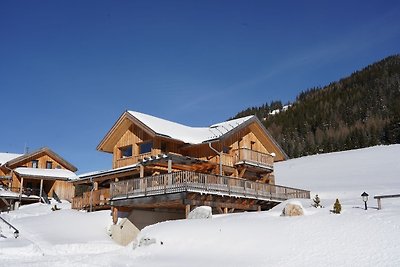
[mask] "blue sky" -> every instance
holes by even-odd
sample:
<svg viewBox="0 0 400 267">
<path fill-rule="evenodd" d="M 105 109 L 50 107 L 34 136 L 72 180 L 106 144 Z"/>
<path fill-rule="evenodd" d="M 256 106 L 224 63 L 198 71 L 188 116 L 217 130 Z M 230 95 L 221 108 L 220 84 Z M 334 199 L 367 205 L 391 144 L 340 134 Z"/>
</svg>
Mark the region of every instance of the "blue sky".
<svg viewBox="0 0 400 267">
<path fill-rule="evenodd" d="M 225 120 L 246 108 L 275 100 L 293 101 L 299 92 L 311 87 L 326 85 L 384 57 L 400 53 L 400 1 L 152 1 L 35 1 L 1 0 L 0 5 L 0 81 L 2 126 L 0 133 L 0 151 L 22 153 L 26 145 L 32 150 L 46 145 L 78 167 L 80 173 L 92 170 L 111 168 L 111 155 L 96 151 L 96 146 L 125 109 L 134 110 L 193 126 L 205 126 Z"/>
</svg>

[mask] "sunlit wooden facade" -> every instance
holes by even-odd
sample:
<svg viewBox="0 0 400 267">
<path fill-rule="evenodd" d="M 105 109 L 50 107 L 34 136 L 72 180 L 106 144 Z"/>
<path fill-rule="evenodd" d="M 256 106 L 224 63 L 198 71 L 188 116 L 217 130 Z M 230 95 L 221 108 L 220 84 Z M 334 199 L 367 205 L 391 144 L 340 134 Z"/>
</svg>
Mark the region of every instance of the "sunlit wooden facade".
<svg viewBox="0 0 400 267">
<path fill-rule="evenodd" d="M 0 166 L 0 184 L 3 190 L 7 190 L 15 194 L 4 194 L 6 202 L 11 202 L 18 201 L 24 203 L 28 203 L 47 200 L 49 198 L 65 199 L 71 201 L 74 195 L 74 187 L 69 178 L 77 177 L 73 173 L 77 171 L 77 168 L 50 149 L 45 147 L 29 153 L 18 155 Z"/>
<path fill-rule="evenodd" d="M 82 175 L 80 180 L 76 181 L 76 196 L 73 202 L 73 208 L 98 209 L 112 207 L 115 214 L 119 211 L 130 211 L 135 209 L 156 210 L 175 212 L 183 212 L 183 217 L 193 206 L 208 205 L 221 212 L 244 210 L 259 210 L 266 209 L 283 200 L 292 197 L 309 197 L 308 191 L 275 185 L 274 162 L 285 160 L 287 156 L 255 116 L 251 116 L 214 125 L 208 128 L 195 128 L 185 126 L 140 113 L 125 111 L 98 145 L 97 150 L 113 154 L 112 170 Z M 191 138 L 191 134 L 197 138 Z"/>
</svg>

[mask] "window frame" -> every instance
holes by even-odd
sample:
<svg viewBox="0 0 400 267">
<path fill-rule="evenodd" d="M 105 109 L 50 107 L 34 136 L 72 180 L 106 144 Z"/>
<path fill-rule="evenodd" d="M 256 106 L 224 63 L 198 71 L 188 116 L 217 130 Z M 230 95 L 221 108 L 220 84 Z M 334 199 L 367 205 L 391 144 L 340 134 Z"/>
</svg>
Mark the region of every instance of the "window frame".
<svg viewBox="0 0 400 267">
<path fill-rule="evenodd" d="M 120 157 L 119 157 L 120 159 L 131 158 L 133 155 L 133 147 L 132 145 L 128 145 L 128 146 L 119 147 L 118 150 L 119 148 Z M 131 153 L 125 154 L 125 152 L 129 151 L 127 152 L 131 151 L 129 152 Z"/>
<path fill-rule="evenodd" d="M 139 153 L 140 155 L 150 153 L 152 152 L 153 146 L 154 145 L 152 140 L 148 141 L 147 141 L 140 143 L 138 143 Z M 143 150 L 142 147 L 149 148 L 148 152 L 147 150 L 143 152 L 142 150 Z M 150 145 L 149 147 L 145 147 L 148 145 Z"/>
<path fill-rule="evenodd" d="M 46 169 L 54 169 L 53 168 L 53 162 L 51 161 L 46 161 Z M 50 165 L 50 168 L 49 167 Z"/>
<path fill-rule="evenodd" d="M 39 168 L 39 160 L 36 159 L 31 161 L 32 167 L 33 168 Z"/>
</svg>

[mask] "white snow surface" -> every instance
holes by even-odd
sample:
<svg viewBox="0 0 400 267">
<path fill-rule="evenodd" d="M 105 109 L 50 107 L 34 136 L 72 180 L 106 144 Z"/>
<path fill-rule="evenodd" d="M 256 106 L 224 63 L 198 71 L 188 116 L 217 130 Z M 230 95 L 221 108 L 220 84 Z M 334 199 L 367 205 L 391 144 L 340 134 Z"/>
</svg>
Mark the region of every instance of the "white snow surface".
<svg viewBox="0 0 400 267">
<path fill-rule="evenodd" d="M 42 177 L 55 178 L 78 179 L 76 178 L 78 178 L 76 174 L 75 173 L 65 169 L 49 169 L 33 168 L 23 167 L 19 167 L 13 170 L 19 174 L 25 175 Z"/>
<path fill-rule="evenodd" d="M 22 156 L 24 154 L 20 154 L 10 153 L 0 152 L 0 165 L 4 164 L 9 161 L 18 157 Z"/>
<path fill-rule="evenodd" d="M 69 210 L 69 203 L 63 203 L 60 211 L 50 211 L 51 205 L 33 204 L 1 216 L 17 227 L 21 233 L 18 239 L 11 238 L 13 232 L 0 223 L 3 235 L 10 238 L 0 238 L 0 266 L 185 266 L 400 266 L 400 199 L 382 199 L 383 210 L 378 210 L 373 194 L 400 193 L 399 165 L 400 145 L 392 145 L 300 158 L 276 164 L 276 178 L 278 183 L 312 190 L 312 196 L 318 192 L 324 208 L 311 208 L 312 200 L 297 199 L 285 201 L 269 211 L 240 213 L 224 215 L 213 215 L 212 219 L 204 220 L 183 220 L 163 222 L 146 227 L 138 236 L 137 241 L 144 239 L 155 240 L 154 244 L 139 247 L 133 244 L 123 247 L 114 244 L 107 234 L 106 228 L 111 222 L 110 211 L 90 213 Z M 300 203 L 305 208 L 305 215 L 294 217 L 280 217 L 282 210 L 288 202 Z M 342 213 L 338 215 L 329 213 L 337 197 L 342 204 Z M 364 191 L 370 194 L 369 209 L 365 210 L 360 195 Z"/>
<path fill-rule="evenodd" d="M 186 143 L 197 144 L 214 139 L 218 138 L 228 132 L 234 129 L 253 117 L 255 116 L 249 116 L 215 124 L 208 127 L 192 127 L 173 122 L 163 119 L 146 114 L 141 113 L 133 111 L 128 111 L 130 114 L 154 131 L 155 133 L 166 136 L 178 140 L 180 140 Z"/>
</svg>

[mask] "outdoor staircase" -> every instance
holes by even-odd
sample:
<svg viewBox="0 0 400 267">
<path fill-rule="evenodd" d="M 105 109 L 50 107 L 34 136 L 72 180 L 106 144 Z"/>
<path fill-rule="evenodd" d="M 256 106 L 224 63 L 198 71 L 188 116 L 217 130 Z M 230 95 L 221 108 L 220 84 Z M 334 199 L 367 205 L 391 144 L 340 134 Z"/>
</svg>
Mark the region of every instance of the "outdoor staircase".
<svg viewBox="0 0 400 267">
<path fill-rule="evenodd" d="M 49 204 L 50 204 L 50 201 L 47 194 L 43 189 L 42 191 L 42 199 L 44 203 Z"/>
<path fill-rule="evenodd" d="M 4 211 L 8 211 L 11 210 L 11 205 L 4 197 L 0 197 L 0 201 L 4 203 L 5 205 L 5 207 L 1 208 L 0 207 L 0 212 Z"/>
<path fill-rule="evenodd" d="M 7 238 L 10 236 L 6 233 L 5 229 L 9 228 L 11 231 L 15 239 L 16 238 L 19 236 L 19 230 L 16 228 L 11 224 L 3 218 L 0 215 L 0 238 Z M 3 232 L 4 230 L 4 234 Z"/>
<path fill-rule="evenodd" d="M 61 203 L 61 201 L 59 197 L 58 196 L 54 190 L 53 192 L 53 198 L 59 203 Z"/>
</svg>

